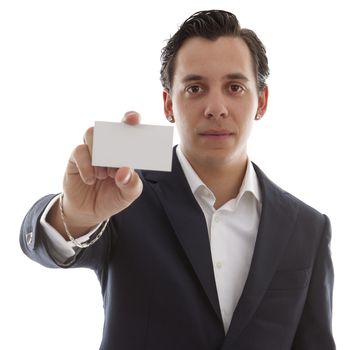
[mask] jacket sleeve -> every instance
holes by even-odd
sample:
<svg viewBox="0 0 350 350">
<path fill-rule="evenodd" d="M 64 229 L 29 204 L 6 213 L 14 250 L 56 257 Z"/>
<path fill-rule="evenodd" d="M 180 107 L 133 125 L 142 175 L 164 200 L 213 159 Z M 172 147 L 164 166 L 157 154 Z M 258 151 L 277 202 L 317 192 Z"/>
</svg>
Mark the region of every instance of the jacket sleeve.
<svg viewBox="0 0 350 350">
<path fill-rule="evenodd" d="M 100 270 L 102 266 L 105 262 L 111 249 L 112 244 L 111 239 L 116 235 L 112 233 L 115 232 L 115 222 L 111 219 L 103 235 L 95 244 L 88 248 L 79 250 L 77 252 L 70 260 L 63 264 L 55 260 L 50 251 L 47 237 L 40 222 L 40 218 L 46 207 L 55 196 L 56 195 L 49 195 L 42 198 L 34 204 L 25 217 L 20 232 L 20 242 L 21 248 L 26 255 L 31 259 L 46 267 L 54 268 L 61 267 L 86 267 L 96 270 Z"/>
<path fill-rule="evenodd" d="M 292 350 L 332 350 L 336 349 L 332 334 L 332 298 L 334 275 L 330 249 L 331 231 L 330 220 L 325 216 L 325 221 L 324 228 L 318 251 L 314 265 L 307 298 L 304 307 L 303 311 L 295 337 L 293 344 Z"/>
<path fill-rule="evenodd" d="M 54 260 L 50 255 L 45 239 L 44 233 L 41 227 L 40 222 L 40 218 L 42 214 L 46 207 L 55 195 L 49 195 L 42 198 L 34 204 L 25 217 L 21 227 L 20 236 L 20 245 L 23 252 L 31 259 L 47 267 L 59 267 Z"/>
</svg>

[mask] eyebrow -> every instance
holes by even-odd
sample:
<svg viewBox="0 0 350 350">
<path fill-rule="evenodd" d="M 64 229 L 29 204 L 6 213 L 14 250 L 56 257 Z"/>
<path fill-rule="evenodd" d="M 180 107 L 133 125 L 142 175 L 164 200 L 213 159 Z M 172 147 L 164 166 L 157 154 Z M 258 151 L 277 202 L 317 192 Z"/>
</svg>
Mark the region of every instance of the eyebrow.
<svg viewBox="0 0 350 350">
<path fill-rule="evenodd" d="M 231 73 L 233 74 L 229 74 L 225 76 L 225 79 L 228 80 L 238 80 L 249 81 L 248 76 L 247 78 L 244 74 L 240 73 Z"/>
<path fill-rule="evenodd" d="M 249 80 L 246 76 L 241 73 L 231 73 L 224 76 L 225 81 L 226 80 L 238 80 L 249 81 Z M 200 75 L 194 74 L 188 74 L 190 75 L 186 75 L 182 80 L 183 83 L 189 82 L 191 81 L 206 80 L 206 78 Z"/>
</svg>

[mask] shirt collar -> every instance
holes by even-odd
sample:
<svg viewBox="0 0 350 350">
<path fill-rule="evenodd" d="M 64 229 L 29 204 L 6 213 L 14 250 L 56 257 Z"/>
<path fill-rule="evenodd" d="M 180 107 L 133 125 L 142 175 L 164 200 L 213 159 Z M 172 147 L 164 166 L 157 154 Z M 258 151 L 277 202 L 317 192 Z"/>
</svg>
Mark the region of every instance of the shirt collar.
<svg viewBox="0 0 350 350">
<path fill-rule="evenodd" d="M 248 158 L 248 163 L 245 175 L 241 186 L 238 194 L 236 198 L 237 203 L 243 195 L 247 192 L 249 192 L 253 194 L 257 201 L 261 204 L 261 193 L 258 179 L 254 168 L 252 164 Z M 211 192 L 199 177 L 192 167 L 188 160 L 187 160 L 180 147 L 181 146 L 176 146 L 176 153 L 183 171 L 191 189 L 192 193 L 195 194 L 199 189 L 204 187 Z"/>
</svg>

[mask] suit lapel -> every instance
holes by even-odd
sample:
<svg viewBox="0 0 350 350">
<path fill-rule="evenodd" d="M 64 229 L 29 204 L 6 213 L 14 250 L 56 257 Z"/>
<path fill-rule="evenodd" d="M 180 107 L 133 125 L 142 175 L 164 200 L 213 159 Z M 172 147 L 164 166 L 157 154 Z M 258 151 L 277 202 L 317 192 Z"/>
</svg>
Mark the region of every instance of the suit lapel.
<svg viewBox="0 0 350 350">
<path fill-rule="evenodd" d="M 235 311 L 222 349 L 229 349 L 250 320 L 258 306 L 276 270 L 277 266 L 294 228 L 298 209 L 282 190 L 272 183 L 258 167 L 254 165 L 262 192 L 262 212 L 251 266 L 243 292 Z M 171 173 L 153 172 L 144 172 L 144 178 L 152 183 L 169 219 L 178 239 L 184 250 L 218 318 L 222 322 L 212 263 L 209 238 L 204 216 L 190 189 L 174 150 L 173 159 L 173 169 Z"/>
<path fill-rule="evenodd" d="M 149 172 L 144 172 L 144 178 L 153 183 L 154 188 L 164 208 L 178 239 L 190 262 L 196 275 L 206 294 L 218 318 L 222 323 L 222 320 L 214 276 L 210 247 L 209 236 L 204 215 L 193 195 L 180 165 L 174 148 L 173 159 L 173 168 L 171 173 Z"/>
<path fill-rule="evenodd" d="M 262 193 L 262 212 L 251 266 L 245 286 L 240 299 L 233 316 L 223 349 L 229 349 L 252 317 L 268 287 L 269 284 L 276 270 L 282 255 L 295 226 L 298 208 L 291 201 L 286 198 L 287 194 L 270 181 L 258 167 L 254 165 L 259 181 Z"/>
</svg>

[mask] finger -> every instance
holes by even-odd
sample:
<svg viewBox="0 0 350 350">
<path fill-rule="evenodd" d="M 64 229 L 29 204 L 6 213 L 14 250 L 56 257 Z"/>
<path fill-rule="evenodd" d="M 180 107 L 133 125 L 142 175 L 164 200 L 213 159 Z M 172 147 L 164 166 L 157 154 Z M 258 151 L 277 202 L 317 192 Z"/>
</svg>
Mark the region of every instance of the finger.
<svg viewBox="0 0 350 350">
<path fill-rule="evenodd" d="M 110 178 L 114 179 L 116 175 L 116 173 L 118 169 L 119 168 L 107 168 L 107 173 Z"/>
<path fill-rule="evenodd" d="M 108 176 L 107 169 L 106 167 L 102 167 L 96 166 L 94 167 L 95 173 L 95 177 L 100 180 L 105 180 Z"/>
<path fill-rule="evenodd" d="M 87 146 L 90 154 L 90 158 L 92 157 L 93 137 L 94 128 L 92 127 L 91 127 L 85 132 L 84 137 L 84 142 Z M 107 168 L 103 167 L 94 167 L 94 177 L 95 177 L 100 180 L 103 180 L 107 178 L 108 176 L 107 172 Z"/>
<path fill-rule="evenodd" d="M 139 113 L 134 111 L 129 111 L 125 113 L 123 118 L 122 121 L 123 122 L 130 125 L 135 125 L 140 124 L 140 121 L 141 117 Z"/>
<path fill-rule="evenodd" d="M 119 169 L 116 173 L 115 180 L 116 185 L 119 187 L 121 195 L 124 200 L 129 203 L 133 201 L 141 194 L 143 186 L 141 181 L 137 173 L 131 168 L 124 167 Z"/>
<path fill-rule="evenodd" d="M 92 155 L 93 136 L 94 129 L 95 128 L 91 127 L 85 132 L 84 137 L 84 145 L 85 143 L 88 147 L 90 154 Z"/>
<path fill-rule="evenodd" d="M 91 156 L 87 144 L 83 144 L 78 146 L 74 149 L 70 158 L 67 170 L 67 175 L 75 175 L 78 171 L 82 180 L 85 184 L 90 185 L 94 184 L 96 180 L 94 168 L 91 164 Z"/>
</svg>

